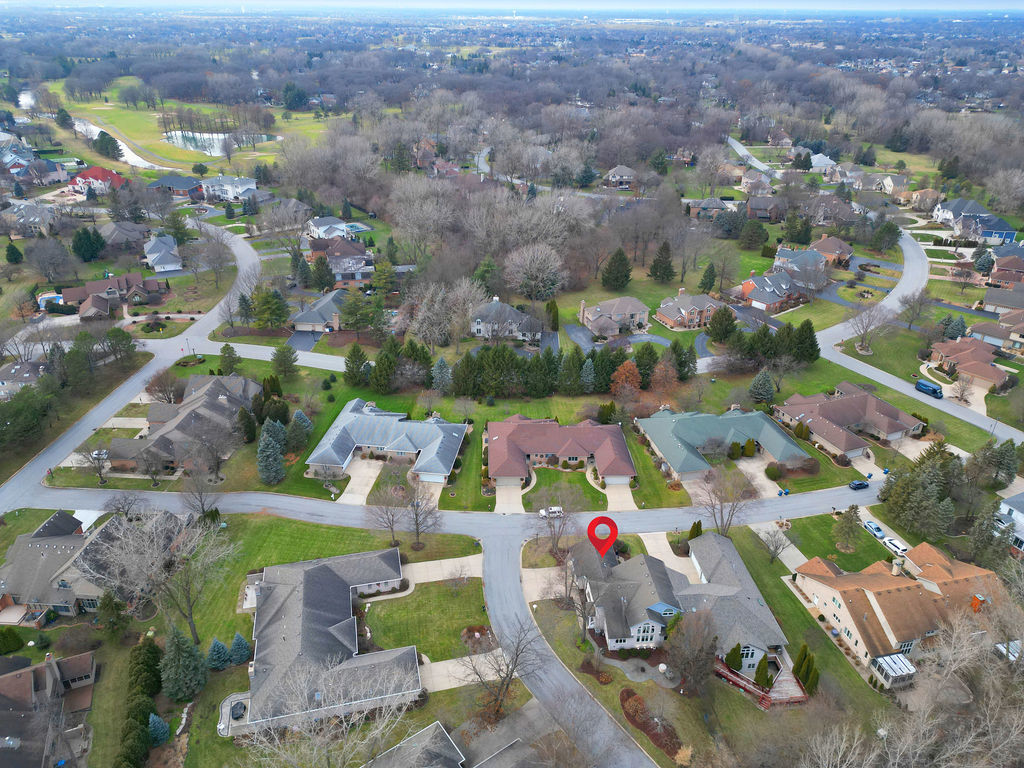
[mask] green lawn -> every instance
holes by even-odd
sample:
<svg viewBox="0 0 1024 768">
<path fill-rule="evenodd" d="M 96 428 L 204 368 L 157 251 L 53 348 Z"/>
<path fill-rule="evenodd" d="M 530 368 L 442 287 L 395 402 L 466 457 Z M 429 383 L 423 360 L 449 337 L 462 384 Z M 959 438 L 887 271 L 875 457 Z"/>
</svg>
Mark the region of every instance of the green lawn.
<svg viewBox="0 0 1024 768">
<path fill-rule="evenodd" d="M 809 476 L 782 480 L 779 484 L 784 488 L 789 488 L 791 492 L 797 493 L 823 489 L 846 484 L 855 479 L 862 479 L 863 475 L 857 470 L 851 467 L 839 467 L 828 457 L 809 443 L 801 440 L 800 445 L 808 454 L 816 458 L 819 462 L 820 470 L 818 474 Z"/>
<path fill-rule="evenodd" d="M 144 418 L 147 416 L 151 403 L 130 402 L 116 414 L 117 417 L 140 418 Z"/>
<path fill-rule="evenodd" d="M 247 638 L 252 637 L 252 614 L 237 613 L 236 608 L 246 572 L 272 565 L 387 548 L 390 537 L 386 532 L 309 523 L 259 514 L 255 515 L 231 515 L 227 520 L 227 534 L 237 549 L 224 568 L 224 572 L 208 586 L 197 606 L 196 623 L 205 649 L 215 635 L 228 644 L 237 630 Z M 410 534 L 402 533 L 399 538 L 403 543 L 402 551 L 413 562 L 470 555 L 480 552 L 478 544 L 470 537 L 451 534 L 425 534 L 422 539 L 426 546 L 421 552 L 403 546 L 411 541 Z"/>
<path fill-rule="evenodd" d="M 534 537 L 524 544 L 522 552 L 522 567 L 527 568 L 541 568 L 552 567 L 557 564 L 550 551 L 549 540 L 546 536 Z M 640 536 L 635 534 L 621 534 L 617 536 L 616 541 L 628 545 L 631 555 L 648 554 L 645 546 Z M 583 540 L 583 536 L 571 536 L 565 538 L 561 543 L 561 547 L 565 548 Z"/>
<path fill-rule="evenodd" d="M 53 510 L 29 508 L 9 510 L 0 517 L 0 566 L 4 563 L 7 551 L 19 535 L 32 532 L 53 515 Z"/>
<path fill-rule="evenodd" d="M 689 506 L 691 502 L 689 495 L 685 489 L 673 491 L 668 488 L 668 482 L 655 465 L 652 457 L 640 443 L 636 434 L 627 426 L 624 430 L 627 444 L 637 473 L 638 487 L 633 490 L 633 497 L 638 506 L 645 506 L 649 508 L 678 507 Z"/>
<path fill-rule="evenodd" d="M 779 321 L 791 323 L 795 326 L 799 326 L 805 319 L 810 319 L 816 330 L 821 330 L 841 322 L 845 320 L 849 313 L 849 308 L 827 300 L 819 298 L 812 302 L 775 316 Z"/>
<path fill-rule="evenodd" d="M 222 766 L 236 764 L 241 752 L 233 740 L 219 736 L 216 729 L 219 718 L 219 705 L 229 694 L 249 689 L 249 683 L 246 665 L 240 665 L 219 672 L 211 671 L 208 682 L 196 700 L 188 733 L 188 750 L 184 765 L 188 768 L 206 768 L 210 766 Z"/>
<path fill-rule="evenodd" d="M 930 279 L 927 284 L 927 290 L 933 298 L 950 303 L 972 307 L 983 298 L 986 289 L 982 286 L 969 286 L 963 291 L 952 281 Z"/>
<path fill-rule="evenodd" d="M 731 528 L 730 536 L 758 588 L 787 637 L 791 654 L 795 653 L 805 641 L 814 655 L 821 677 L 819 688 L 823 691 L 833 691 L 836 703 L 867 724 L 872 716 L 885 706 L 885 699 L 870 688 L 853 668 L 845 656 L 828 638 L 820 625 L 782 581 L 789 571 L 779 560 L 770 564 L 767 550 L 760 538 L 746 526 Z"/>
<path fill-rule="evenodd" d="M 283 346 L 288 340 L 288 336 L 271 336 L 253 335 L 245 334 L 233 336 L 225 336 L 224 331 L 229 327 L 225 322 L 208 335 L 210 340 L 224 343 L 237 344 L 249 344 L 274 347 Z M 236 324 L 235 328 L 241 328 L 245 327 Z"/>
<path fill-rule="evenodd" d="M 0 457 L 0 483 L 5 482 L 39 451 L 43 449 L 100 402 L 125 380 L 128 376 L 144 366 L 154 355 L 147 352 L 138 352 L 128 368 L 122 367 L 101 366 L 97 371 L 94 385 L 91 392 L 67 392 L 63 394 L 49 422 L 44 423 L 30 445 L 21 450 L 9 450 Z"/>
<path fill-rule="evenodd" d="M 788 537 L 804 556 L 809 559 L 816 556 L 833 561 L 846 572 L 858 571 L 879 560 L 885 559 L 888 552 L 877 539 L 861 527 L 858 532 L 854 552 L 850 553 L 843 552 L 837 549 L 833 530 L 835 522 L 830 513 L 791 520 L 792 526 L 786 533 Z M 865 510 L 861 510 L 862 519 L 867 516 Z"/>
<path fill-rule="evenodd" d="M 142 328 L 149 321 L 142 319 L 134 320 L 126 328 L 131 334 L 137 338 L 146 339 L 155 339 L 175 337 L 191 327 L 194 323 L 187 320 L 164 320 L 165 327 L 161 330 L 153 331 L 147 331 Z"/>
<path fill-rule="evenodd" d="M 926 343 L 920 334 L 905 327 L 893 326 L 880 335 L 871 343 L 871 355 L 861 355 L 856 349 L 856 339 L 850 339 L 842 343 L 844 352 L 854 358 L 911 382 L 914 381 L 913 374 L 918 374 L 921 363 L 917 356 L 918 352 Z"/>
<path fill-rule="evenodd" d="M 389 649 L 415 645 L 418 651 L 434 662 L 460 657 L 468 651 L 459 634 L 469 626 L 488 626 L 489 622 L 484 606 L 483 581 L 479 578 L 470 578 L 462 585 L 445 582 L 429 582 L 418 584 L 409 596 L 367 603 L 366 623 L 372 634 L 372 640 L 379 647 Z"/>
<path fill-rule="evenodd" d="M 101 487 L 97 474 L 92 469 L 81 467 L 56 467 L 45 479 L 45 484 L 50 487 L 77 488 L 102 488 L 108 490 L 148 490 L 177 491 L 181 489 L 181 480 L 162 479 L 158 487 L 154 488 L 151 481 L 148 477 L 130 478 L 105 476 L 105 481 Z"/>
<path fill-rule="evenodd" d="M 164 312 L 183 313 L 201 313 L 210 311 L 220 300 L 231 286 L 235 278 L 237 267 L 231 266 L 224 270 L 219 281 L 219 285 L 215 285 L 214 276 L 207 272 L 198 272 L 198 281 L 192 274 L 169 278 L 171 293 L 164 297 L 164 302 L 160 309 Z"/>
<path fill-rule="evenodd" d="M 557 494 L 576 487 L 582 495 L 584 507 L 583 511 L 603 511 L 607 509 L 607 497 L 601 491 L 590 484 L 582 470 L 565 472 L 558 469 L 546 468 L 535 469 L 537 479 L 533 488 L 523 495 L 523 505 L 527 513 L 534 512 L 554 499 L 558 498 Z"/>
<path fill-rule="evenodd" d="M 926 256 L 931 259 L 937 259 L 947 261 L 957 261 L 961 256 L 951 251 L 938 248 L 924 248 Z"/>
<path fill-rule="evenodd" d="M 128 685 L 128 649 L 105 641 L 95 653 L 97 675 L 93 693 L 92 707 L 86 719 L 93 731 L 93 741 L 89 755 L 89 765 L 93 768 L 106 768 L 114 764 L 114 759 L 120 747 L 120 725 L 123 721 Z"/>
<path fill-rule="evenodd" d="M 134 438 L 140 431 L 140 429 L 134 428 L 97 428 L 93 433 L 79 448 L 79 450 L 92 450 L 101 445 L 108 445 L 113 438 Z"/>
</svg>

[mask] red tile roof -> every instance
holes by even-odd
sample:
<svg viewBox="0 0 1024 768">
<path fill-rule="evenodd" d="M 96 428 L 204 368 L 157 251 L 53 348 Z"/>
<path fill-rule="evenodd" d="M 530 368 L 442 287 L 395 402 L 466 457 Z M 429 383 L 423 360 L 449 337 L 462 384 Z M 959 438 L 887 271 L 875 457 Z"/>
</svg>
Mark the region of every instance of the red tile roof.
<svg viewBox="0 0 1024 768">
<path fill-rule="evenodd" d="M 128 181 L 117 172 L 97 166 L 93 166 L 76 175 L 76 178 L 85 179 L 92 179 L 105 182 L 117 190 Z"/>
</svg>

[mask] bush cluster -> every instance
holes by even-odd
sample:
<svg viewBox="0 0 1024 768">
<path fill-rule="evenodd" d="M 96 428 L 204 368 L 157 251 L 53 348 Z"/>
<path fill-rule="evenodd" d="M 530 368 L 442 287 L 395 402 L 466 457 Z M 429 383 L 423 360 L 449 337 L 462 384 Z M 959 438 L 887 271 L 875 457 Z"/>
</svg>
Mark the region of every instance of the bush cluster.
<svg viewBox="0 0 1024 768">
<path fill-rule="evenodd" d="M 126 705 L 120 733 L 120 748 L 113 764 L 114 768 L 140 768 L 145 764 L 152 741 L 150 730 L 151 715 L 156 713 L 153 698 L 161 689 L 160 661 L 162 653 L 151 637 L 147 637 L 129 652 L 128 687 L 124 693 Z"/>
</svg>

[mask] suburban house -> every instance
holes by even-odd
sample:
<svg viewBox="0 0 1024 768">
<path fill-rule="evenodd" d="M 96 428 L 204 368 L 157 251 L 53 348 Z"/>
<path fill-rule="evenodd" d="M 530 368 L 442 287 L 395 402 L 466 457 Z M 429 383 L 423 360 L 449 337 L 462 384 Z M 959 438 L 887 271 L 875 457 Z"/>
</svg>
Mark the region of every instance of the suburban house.
<svg viewBox="0 0 1024 768">
<path fill-rule="evenodd" d="M 307 308 L 298 312 L 291 317 L 291 325 L 294 331 L 304 332 L 330 333 L 341 329 L 340 314 L 347 298 L 347 290 L 336 289 L 324 295 Z"/>
<path fill-rule="evenodd" d="M 83 524 L 71 514 L 59 510 L 33 532 L 18 536 L 8 550 L 4 564 L 0 568 L 0 609 L 24 608 L 23 621 L 41 620 L 42 616 L 51 609 L 61 616 L 73 617 L 83 613 L 95 613 L 106 586 L 104 584 L 110 564 L 98 555 L 104 543 L 121 535 L 122 526 L 133 525 L 120 516 L 113 516 L 99 527 L 83 530 Z M 180 531 L 189 521 L 162 511 L 152 518 L 153 522 L 163 522 L 169 515 L 175 524 L 161 528 Z M 118 593 L 119 598 L 129 602 L 134 595 Z"/>
<path fill-rule="evenodd" d="M 92 166 L 77 174 L 71 182 L 69 186 L 81 195 L 86 195 L 91 188 L 96 195 L 105 195 L 112 189 L 120 189 L 127 181 L 124 177 L 114 171 L 97 166 Z"/>
<path fill-rule="evenodd" d="M 1013 284 L 1012 288 L 1007 289 L 999 288 L 986 288 L 983 301 L 985 311 L 1001 314 L 1012 311 L 1024 309 L 1024 282 Z"/>
<path fill-rule="evenodd" d="M 1011 527 L 1013 534 L 1011 545 L 1011 552 L 1013 556 L 1019 559 L 1024 556 L 1024 493 L 1020 493 L 1001 500 L 995 524 L 1001 528 Z"/>
<path fill-rule="evenodd" d="M 648 325 L 650 309 L 638 299 L 628 296 L 624 296 L 603 301 L 588 308 L 585 301 L 581 299 L 578 320 L 596 336 L 610 337 L 625 333 L 632 333 Z"/>
<path fill-rule="evenodd" d="M 0 365 L 0 400 L 10 400 L 23 386 L 36 384 L 41 376 L 46 373 L 48 367 L 44 360 L 34 362 L 14 361 Z"/>
<path fill-rule="evenodd" d="M 147 415 L 148 433 L 144 439 L 112 438 L 110 442 L 109 457 L 112 471 L 137 472 L 146 469 L 147 462 L 156 461 L 164 472 L 190 466 L 197 445 L 213 435 L 229 433 L 236 429 L 239 408 L 250 409 L 253 397 L 263 390 L 260 384 L 236 373 L 228 376 L 194 375 L 187 380 L 182 401 L 177 404 L 155 402 L 150 405 Z"/>
<path fill-rule="evenodd" d="M 794 280 L 801 284 L 806 284 L 798 278 L 805 276 L 809 279 L 811 275 L 820 275 L 824 277 L 826 264 L 831 262 L 826 256 L 813 248 L 798 250 L 782 247 L 778 247 L 773 264 L 773 271 L 787 271 Z"/>
<path fill-rule="evenodd" d="M 822 234 L 821 238 L 812 244 L 813 250 L 821 254 L 827 258 L 829 262 L 841 268 L 845 268 L 848 264 L 854 252 L 853 247 L 839 238 Z"/>
<path fill-rule="evenodd" d="M 782 147 L 791 147 L 793 143 L 792 139 L 785 130 L 779 127 L 774 127 L 769 133 L 768 139 L 769 141 L 769 146 Z"/>
<path fill-rule="evenodd" d="M 0 734 L 0 760 L 6 768 L 50 768 L 54 766 L 77 765 L 88 751 L 90 741 L 85 725 L 86 712 L 91 709 L 96 670 L 94 652 L 87 652 L 63 658 L 47 653 L 43 661 L 33 665 L 28 657 L 20 656 L 0 656 Z"/>
<path fill-rule="evenodd" d="M 996 245 L 1014 242 L 1018 230 L 1003 219 L 993 214 L 986 214 L 978 216 L 964 215 L 954 221 L 953 230 L 956 235 L 983 242 Z"/>
<path fill-rule="evenodd" d="M 222 200 L 235 201 L 241 201 L 257 191 L 257 184 L 254 178 L 221 175 L 202 180 L 201 185 L 206 201 Z"/>
<path fill-rule="evenodd" d="M 781 404 L 773 406 L 773 412 L 780 422 L 792 427 L 799 423 L 805 424 L 810 430 L 810 439 L 821 444 L 831 454 L 844 454 L 851 459 L 865 454 L 871 444 L 860 435 L 867 435 L 875 440 L 892 442 L 907 437 L 919 436 L 924 428 L 924 423 L 854 384 L 845 381 L 836 385 L 834 394 L 821 393 L 808 396 L 794 394 Z"/>
<path fill-rule="evenodd" d="M 166 279 L 152 278 L 143 278 L 142 273 L 128 273 L 118 276 L 112 276 L 102 280 L 87 281 L 84 286 L 76 286 L 64 288 L 61 294 L 64 305 L 79 305 L 79 316 L 84 319 L 108 317 L 112 314 L 116 314 L 122 303 L 137 305 L 151 302 L 151 297 L 157 297 L 169 291 L 169 285 Z"/>
<path fill-rule="evenodd" d="M 929 188 L 912 191 L 909 196 L 911 208 L 916 211 L 930 213 L 942 199 L 942 192 Z"/>
<path fill-rule="evenodd" d="M 750 439 L 754 440 L 756 450 L 759 455 L 767 454 L 775 462 L 796 468 L 808 458 L 808 454 L 764 412 L 735 409 L 719 414 L 692 412 L 676 413 L 664 407 L 648 418 L 635 419 L 635 423 L 648 438 L 655 453 L 660 459 L 661 469 L 679 480 L 697 480 L 712 467 L 704 456 L 724 455 L 732 443 L 744 444 Z"/>
<path fill-rule="evenodd" d="M 567 562 L 576 586 L 585 593 L 588 605 L 587 628 L 604 637 L 610 650 L 660 647 L 665 639 L 665 631 L 673 616 L 682 613 L 707 612 L 715 633 L 717 655 L 723 658 L 734 645 L 740 644 L 743 661 L 741 673 L 751 678 L 761 657 L 769 653 L 780 656 L 787 641 L 729 538 L 708 532 L 690 541 L 690 559 L 699 580 L 693 582 L 683 574 L 668 568 L 663 561 L 648 555 L 636 555 L 620 563 L 611 551 L 602 559 L 587 541 L 571 546 Z"/>
<path fill-rule="evenodd" d="M 821 192 L 803 206 L 815 226 L 828 227 L 838 227 L 854 225 L 859 217 L 852 204 L 848 203 L 833 193 Z"/>
<path fill-rule="evenodd" d="M 0 213 L 5 224 L 10 227 L 13 232 L 26 236 L 49 235 L 59 217 L 52 206 L 39 204 L 25 200 L 10 200 L 10 205 Z"/>
<path fill-rule="evenodd" d="M 99 227 L 98 231 L 103 238 L 108 248 L 119 248 L 127 250 L 135 247 L 144 241 L 149 232 L 149 228 L 145 225 L 132 222 L 122 222 L 109 222 Z"/>
<path fill-rule="evenodd" d="M 834 184 L 844 183 L 851 186 L 854 180 L 859 178 L 864 174 L 864 170 L 858 165 L 852 162 L 846 161 L 837 164 L 828 168 L 824 176 L 825 183 Z"/>
<path fill-rule="evenodd" d="M 435 416 L 422 421 L 411 420 L 407 414 L 384 411 L 370 402 L 357 398 L 347 403 L 305 462 L 313 472 L 321 471 L 333 476 L 345 471 L 353 456 L 366 451 L 412 461 L 411 473 L 418 481 L 444 484 L 451 472 L 468 428 L 468 424 L 454 424 Z"/>
<path fill-rule="evenodd" d="M 11 174 L 14 178 L 19 180 L 25 185 L 29 184 L 38 187 L 67 182 L 69 177 L 64 165 L 45 158 L 36 157 L 25 167 L 11 170 Z"/>
<path fill-rule="evenodd" d="M 1024 316 L 1024 310 L 1013 310 L 1005 312 L 999 316 L 997 321 L 976 323 L 968 328 L 968 332 L 971 337 L 977 338 L 1010 354 L 1019 355 L 1024 354 Z"/>
<path fill-rule="evenodd" d="M 747 214 L 748 218 L 764 222 L 775 223 L 780 221 L 785 217 L 786 211 L 785 204 L 780 200 L 770 196 L 754 196 L 747 199 Z"/>
<path fill-rule="evenodd" d="M 710 197 L 689 203 L 690 217 L 692 218 L 706 220 L 713 220 L 722 212 L 728 210 L 728 206 L 720 198 Z"/>
<path fill-rule="evenodd" d="M 958 218 L 965 215 L 972 215 L 977 216 L 986 215 L 990 212 L 983 205 L 972 199 L 954 198 L 955 199 L 940 202 L 936 204 L 931 213 L 933 220 L 951 227 Z"/>
<path fill-rule="evenodd" d="M 366 763 L 362 768 L 463 768 L 466 758 L 439 721 L 435 722 L 409 736 L 398 744 Z"/>
<path fill-rule="evenodd" d="M 726 163 L 719 167 L 717 180 L 719 185 L 725 183 L 733 186 L 741 184 L 743 174 L 747 169 L 743 166 L 732 163 Z"/>
<path fill-rule="evenodd" d="M 770 179 L 766 174 L 756 169 L 749 169 L 743 174 L 741 182 L 741 188 L 743 192 L 750 194 L 753 188 L 758 187 L 770 186 Z"/>
<path fill-rule="evenodd" d="M 347 223 L 336 217 L 330 216 L 312 218 L 307 224 L 306 233 L 310 238 L 330 239 L 336 237 L 348 238 L 352 233 Z"/>
<path fill-rule="evenodd" d="M 589 419 L 574 425 L 561 425 L 554 419 L 531 419 L 516 413 L 503 421 L 488 423 L 482 442 L 488 451 L 488 476 L 501 486 L 520 485 L 528 481 L 533 467 L 549 466 L 564 461 L 574 464 L 583 461 L 597 469 L 598 477 L 610 485 L 626 485 L 637 474 L 621 428 L 618 424 L 599 424 Z"/>
<path fill-rule="evenodd" d="M 362 241 L 345 236 L 335 236 L 328 238 L 313 238 L 309 239 L 310 253 L 307 257 L 308 262 L 312 263 L 322 254 L 329 262 L 334 259 L 365 257 L 372 257 L 372 253 L 368 250 Z"/>
<path fill-rule="evenodd" d="M 198 179 L 174 174 L 164 175 L 159 179 L 148 184 L 148 188 L 166 190 L 172 197 L 179 198 L 201 199 L 203 192 L 202 182 Z"/>
<path fill-rule="evenodd" d="M 167 235 L 155 235 L 144 245 L 144 254 L 143 261 L 156 273 L 182 270 L 182 263 L 174 237 Z"/>
<path fill-rule="evenodd" d="M 509 338 L 535 342 L 540 340 L 543 329 L 541 321 L 501 301 L 496 295 L 492 300 L 481 305 L 473 312 L 470 323 L 470 330 L 473 336 L 486 339 L 498 339 Z"/>
<path fill-rule="evenodd" d="M 717 309 L 725 304 L 712 298 L 706 294 L 689 295 L 681 286 L 676 296 L 664 299 L 655 312 L 656 319 L 666 326 L 673 329 L 688 329 L 699 328 L 707 326 L 712 316 Z"/>
<path fill-rule="evenodd" d="M 928 543 L 921 543 L 891 563 L 878 561 L 857 572 L 844 572 L 833 562 L 815 557 L 796 568 L 795 585 L 803 594 L 805 605 L 812 614 L 822 613 L 857 658 L 869 665 L 872 672 L 887 688 L 902 688 L 912 683 L 916 668 L 911 660 L 918 654 L 924 641 L 937 633 L 946 619 L 955 611 L 977 611 L 1001 594 L 998 577 L 991 571 L 953 559 Z"/>
<path fill-rule="evenodd" d="M 221 736 L 237 736 L 265 726 L 283 727 L 309 719 L 366 711 L 391 703 L 411 703 L 422 693 L 416 646 L 360 654 L 357 619 L 353 614 L 353 599 L 359 595 L 374 594 L 400 588 L 402 574 L 398 548 L 380 550 L 266 567 L 246 578 L 255 599 L 253 638 L 254 658 L 249 665 L 250 690 L 244 719 L 219 728 Z"/>
<path fill-rule="evenodd" d="M 769 314 L 774 314 L 784 309 L 786 304 L 804 297 L 804 293 L 787 271 L 758 276 L 752 273 L 737 289 L 733 289 L 747 304 L 756 309 L 762 310 Z"/>
<path fill-rule="evenodd" d="M 1024 281 L 1024 245 L 1006 244 L 991 248 L 990 252 L 994 260 L 993 268 L 988 277 L 988 283 L 997 285 L 1002 288 L 1008 288 L 1012 289 L 1015 285 Z"/>
<path fill-rule="evenodd" d="M 967 379 L 968 382 L 986 387 L 1003 385 L 1008 376 L 1007 371 L 994 365 L 995 357 L 990 345 L 980 339 L 969 337 L 962 337 L 955 340 L 946 340 L 935 343 L 932 347 L 931 360 L 939 365 L 950 375 L 956 373 L 959 380 Z"/>
<path fill-rule="evenodd" d="M 630 189 L 636 178 L 636 172 L 632 169 L 623 165 L 617 165 L 606 173 L 603 178 L 604 187 L 614 187 L 620 189 Z"/>
<path fill-rule="evenodd" d="M 297 219 L 308 217 L 312 210 L 311 206 L 301 201 L 294 198 L 279 198 L 273 203 L 280 210 Z"/>
<path fill-rule="evenodd" d="M 828 171 L 828 169 L 836 165 L 836 162 L 826 155 L 819 153 L 811 154 L 811 167 L 810 171 L 814 173 L 824 173 Z"/>
</svg>

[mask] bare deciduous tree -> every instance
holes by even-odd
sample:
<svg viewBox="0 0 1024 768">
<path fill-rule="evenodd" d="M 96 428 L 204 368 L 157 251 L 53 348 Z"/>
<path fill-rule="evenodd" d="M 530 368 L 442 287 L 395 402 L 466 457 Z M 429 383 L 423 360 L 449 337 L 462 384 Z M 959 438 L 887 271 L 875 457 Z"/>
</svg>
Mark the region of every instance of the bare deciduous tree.
<svg viewBox="0 0 1024 768">
<path fill-rule="evenodd" d="M 713 625 L 709 611 L 699 611 L 695 613 L 683 613 L 673 625 L 664 644 L 667 663 L 671 670 L 680 677 L 680 683 L 688 695 L 701 695 L 712 675 L 717 644 Z"/>
<path fill-rule="evenodd" d="M 172 404 L 179 401 L 183 395 L 185 383 L 182 379 L 176 376 L 170 368 L 165 368 L 153 375 L 146 386 L 146 392 L 152 396 L 156 401 Z"/>
<path fill-rule="evenodd" d="M 966 403 L 972 390 L 972 384 L 970 379 L 965 376 L 959 376 L 954 382 L 952 386 L 952 394 L 954 398 Z"/>
<path fill-rule="evenodd" d="M 368 527 L 388 531 L 390 535 L 390 546 L 398 546 L 396 531 L 408 513 L 404 497 L 404 478 L 399 470 L 390 463 L 384 466 L 382 473 L 367 499 L 366 518 Z"/>
<path fill-rule="evenodd" d="M 538 243 L 519 248 L 507 256 L 504 267 L 504 278 L 509 289 L 530 299 L 532 306 L 535 301 L 546 301 L 554 296 L 563 286 L 567 278 L 561 256 L 549 245 Z"/>
<path fill-rule="evenodd" d="M 104 504 L 103 510 L 130 519 L 143 509 L 144 501 L 143 497 L 137 493 L 130 491 L 119 491 L 108 498 Z"/>
<path fill-rule="evenodd" d="M 908 329 L 915 324 L 920 319 L 930 303 L 931 299 L 926 289 L 923 289 L 912 294 L 900 297 L 899 302 L 901 309 L 900 315 L 902 319 L 906 321 Z"/>
<path fill-rule="evenodd" d="M 423 482 L 415 481 L 409 484 L 407 507 L 407 514 L 409 523 L 415 538 L 412 548 L 416 550 L 422 550 L 425 545 L 421 541 L 422 535 L 433 531 L 439 527 L 441 520 L 440 515 L 434 495 L 428 486 Z"/>
<path fill-rule="evenodd" d="M 512 684 L 516 677 L 522 678 L 534 673 L 540 668 L 541 660 L 537 649 L 538 637 L 533 626 L 517 619 L 505 632 L 499 632 L 500 647 L 497 651 L 484 655 L 468 655 L 460 659 L 460 664 L 469 680 L 480 685 L 484 692 L 485 707 L 492 716 L 500 717 L 509 696 L 512 692 Z"/>
<path fill-rule="evenodd" d="M 773 563 L 792 543 L 783 530 L 774 526 L 761 537 L 769 553 L 769 562 Z"/>
<path fill-rule="evenodd" d="M 849 319 L 850 326 L 857 337 L 857 347 L 864 351 L 869 351 L 872 340 L 881 330 L 888 326 L 892 319 L 891 313 L 879 304 L 873 304 L 863 308 Z"/>
<path fill-rule="evenodd" d="M 109 454 L 109 444 L 97 444 L 91 448 L 87 447 L 75 452 L 78 458 L 80 463 L 88 467 L 98 478 L 99 485 L 104 485 L 107 481 L 105 476 L 106 474 Z"/>
<path fill-rule="evenodd" d="M 186 478 L 183 496 L 184 506 L 198 518 L 202 518 L 212 522 L 211 518 L 215 516 L 221 496 L 212 490 L 208 476 L 204 472 L 194 471 Z"/>
<path fill-rule="evenodd" d="M 721 535 L 726 536 L 733 525 L 742 521 L 748 502 L 744 495 L 749 485 L 741 472 L 726 472 L 718 466 L 705 472 L 698 484 L 694 500 L 702 515 L 708 518 L 711 527 L 717 530 Z"/>
</svg>

